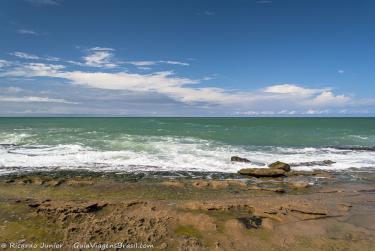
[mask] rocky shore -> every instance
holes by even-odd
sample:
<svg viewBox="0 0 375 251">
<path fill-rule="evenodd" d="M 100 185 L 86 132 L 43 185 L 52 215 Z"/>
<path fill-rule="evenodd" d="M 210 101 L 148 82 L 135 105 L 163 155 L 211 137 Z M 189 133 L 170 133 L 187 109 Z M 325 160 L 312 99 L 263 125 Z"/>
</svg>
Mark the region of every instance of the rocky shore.
<svg viewBox="0 0 375 251">
<path fill-rule="evenodd" d="M 137 174 L 126 175 L 82 172 L 60 172 L 40 173 L 0 177 L 0 242 L 21 244 L 40 243 L 62 245 L 62 250 L 73 250 L 77 243 L 121 243 L 153 245 L 148 250 L 372 250 L 375 245 L 375 175 L 370 172 L 350 174 L 345 178 L 336 173 L 322 171 L 308 172 L 299 172 L 290 170 L 285 163 L 278 162 L 268 168 L 257 168 L 245 169 L 227 179 L 217 179 L 214 175 L 207 178 L 148 176 Z"/>
</svg>

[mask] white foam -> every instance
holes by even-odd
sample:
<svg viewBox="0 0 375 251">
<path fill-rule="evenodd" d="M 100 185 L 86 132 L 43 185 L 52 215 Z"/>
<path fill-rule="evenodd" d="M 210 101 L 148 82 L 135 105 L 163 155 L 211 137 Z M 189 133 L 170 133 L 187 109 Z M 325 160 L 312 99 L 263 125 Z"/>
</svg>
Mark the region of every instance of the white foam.
<svg viewBox="0 0 375 251">
<path fill-rule="evenodd" d="M 16 133 L 0 132 L 0 144 L 20 144 L 26 139 L 33 136 L 32 134 L 24 133 Z"/>
<path fill-rule="evenodd" d="M 28 145 L 9 147 L 0 147 L 0 173 L 4 173 L 19 169 L 24 170 L 40 170 L 85 168 L 95 170 L 118 171 L 198 171 L 221 172 L 236 172 L 241 168 L 254 166 L 246 163 L 230 163 L 230 157 L 236 155 L 247 158 L 256 162 L 267 164 L 277 160 L 289 163 L 329 160 L 337 162 L 330 166 L 304 166 L 292 167 L 297 170 L 326 169 L 340 169 L 368 167 L 375 167 L 375 153 L 333 149 L 329 148 L 315 148 L 249 147 L 243 147 L 227 145 L 212 141 L 193 138 L 167 137 L 151 137 L 124 135 L 116 140 L 103 139 L 102 144 L 109 146 L 107 150 L 76 144 L 44 145 Z M 7 144 L 20 142 L 31 135 L 21 134 L 17 136 L 11 135 Z"/>
</svg>

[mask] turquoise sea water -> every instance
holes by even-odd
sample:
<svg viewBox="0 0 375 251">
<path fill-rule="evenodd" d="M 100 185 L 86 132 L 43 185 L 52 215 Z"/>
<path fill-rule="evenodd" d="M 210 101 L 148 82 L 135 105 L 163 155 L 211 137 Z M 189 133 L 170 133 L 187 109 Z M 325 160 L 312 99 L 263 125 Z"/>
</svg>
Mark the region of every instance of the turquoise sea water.
<svg viewBox="0 0 375 251">
<path fill-rule="evenodd" d="M 375 118 L 0 118 L 0 173 L 7 173 L 28 170 L 72 169 L 81 168 L 99 170 L 134 171 L 143 170 L 157 170 L 172 171 L 177 170 L 233 172 L 249 164 L 231 163 L 230 156 L 237 155 L 248 158 L 260 166 L 278 160 L 296 163 L 329 159 L 337 162 L 331 166 L 295 166 L 296 169 L 324 168 L 328 169 L 367 168 L 375 167 L 375 152 L 370 149 L 360 150 L 360 147 L 375 147 Z"/>
</svg>

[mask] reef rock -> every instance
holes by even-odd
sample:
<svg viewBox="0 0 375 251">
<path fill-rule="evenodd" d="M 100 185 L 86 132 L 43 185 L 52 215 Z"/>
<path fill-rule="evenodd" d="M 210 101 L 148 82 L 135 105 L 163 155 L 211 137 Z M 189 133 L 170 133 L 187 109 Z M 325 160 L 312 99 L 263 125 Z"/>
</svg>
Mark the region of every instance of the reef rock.
<svg viewBox="0 0 375 251">
<path fill-rule="evenodd" d="M 285 171 L 281 169 L 263 168 L 246 168 L 238 171 L 239 174 L 244 175 L 255 177 L 277 177 L 284 176 L 285 172 Z"/>
<path fill-rule="evenodd" d="M 240 157 L 236 156 L 232 156 L 231 159 L 231 161 L 235 162 L 239 162 L 250 163 L 251 161 L 245 158 Z"/>
<path fill-rule="evenodd" d="M 269 165 L 270 168 L 275 169 L 280 169 L 286 171 L 284 172 L 289 172 L 290 170 L 290 165 L 286 163 L 278 161 L 275 162 Z"/>
</svg>

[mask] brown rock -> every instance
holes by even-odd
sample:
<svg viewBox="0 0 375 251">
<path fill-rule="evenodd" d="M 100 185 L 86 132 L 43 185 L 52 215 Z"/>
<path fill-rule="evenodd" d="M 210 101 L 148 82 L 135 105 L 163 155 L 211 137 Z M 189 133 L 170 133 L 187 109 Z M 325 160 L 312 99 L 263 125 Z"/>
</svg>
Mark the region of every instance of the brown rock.
<svg viewBox="0 0 375 251">
<path fill-rule="evenodd" d="M 161 183 L 161 184 L 168 187 L 175 188 L 183 188 L 184 186 L 184 184 L 182 182 L 173 180 L 168 180 Z"/>
<path fill-rule="evenodd" d="M 250 163 L 251 161 L 245 158 L 240 157 L 236 156 L 232 156 L 231 159 L 231 161 L 235 162 L 239 162 Z"/>
<path fill-rule="evenodd" d="M 200 181 L 196 181 L 192 182 L 192 184 L 194 187 L 201 188 L 205 188 L 209 186 L 209 182 L 208 181 L 198 180 Z"/>
<path fill-rule="evenodd" d="M 212 182 L 211 180 L 209 186 L 214 189 L 223 189 L 228 187 L 229 186 L 229 182 L 227 181 L 219 181 L 213 180 Z"/>
<path fill-rule="evenodd" d="M 160 244 L 159 248 L 162 249 L 166 249 L 168 247 L 167 243 L 163 243 L 161 244 Z"/>
<path fill-rule="evenodd" d="M 269 165 L 270 168 L 275 169 L 280 169 L 285 171 L 288 172 L 290 171 L 290 166 L 289 164 L 278 161 L 275 162 Z"/>
<path fill-rule="evenodd" d="M 274 188 L 259 187 L 257 186 L 252 186 L 248 188 L 248 190 L 252 190 L 267 191 L 279 193 L 285 193 L 285 189 L 276 187 Z"/>
<path fill-rule="evenodd" d="M 262 218 L 261 226 L 262 228 L 270 230 L 273 230 L 274 226 L 273 228 L 273 223 L 271 219 L 267 218 L 263 219 Z"/>
<path fill-rule="evenodd" d="M 62 184 L 63 182 L 64 184 L 64 180 L 49 180 L 51 181 L 47 181 L 43 184 L 46 184 L 48 186 L 56 187 Z"/>
<path fill-rule="evenodd" d="M 106 206 L 107 206 L 107 203 L 91 203 L 87 205 L 84 209 L 85 212 L 95 212 L 100 210 Z"/>
<path fill-rule="evenodd" d="M 255 177 L 277 177 L 284 176 L 285 172 L 285 171 L 281 169 L 263 168 L 245 168 L 247 169 L 242 169 L 238 171 L 239 174 L 244 175 Z"/>
<path fill-rule="evenodd" d="M 66 184 L 70 186 L 78 186 L 93 185 L 94 183 L 94 181 L 90 180 L 83 180 L 75 179 L 71 179 L 67 181 Z"/>
<path fill-rule="evenodd" d="M 309 187 L 311 185 L 306 181 L 298 181 L 294 182 L 290 182 L 288 185 L 290 185 L 288 186 L 294 189 L 301 189 Z"/>
</svg>

